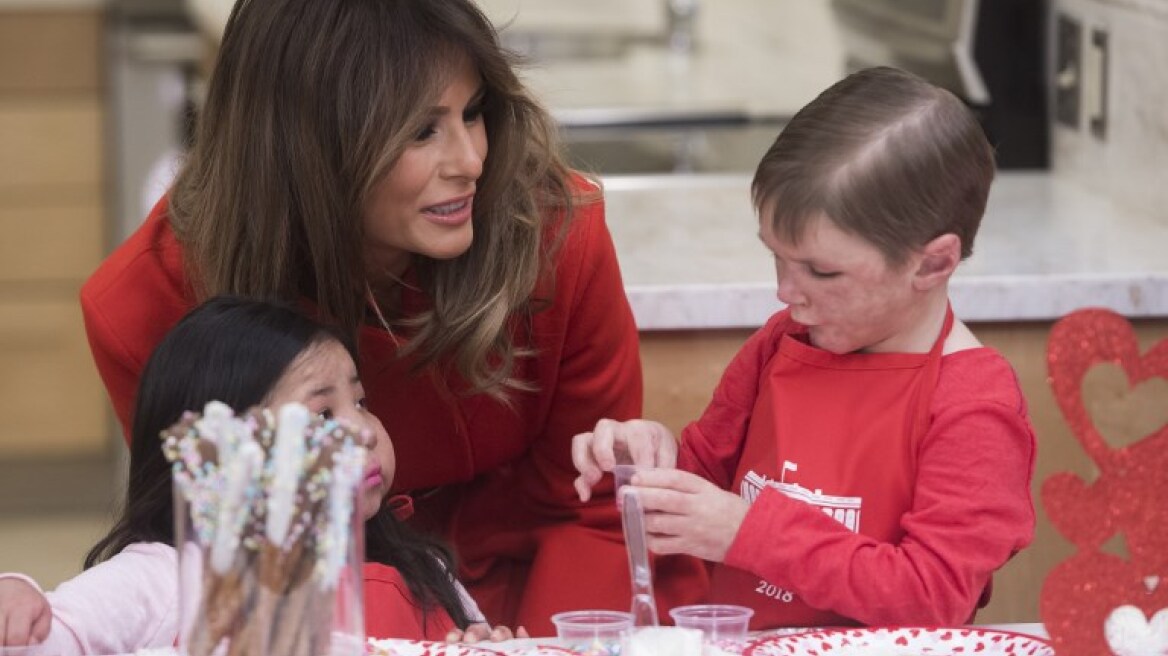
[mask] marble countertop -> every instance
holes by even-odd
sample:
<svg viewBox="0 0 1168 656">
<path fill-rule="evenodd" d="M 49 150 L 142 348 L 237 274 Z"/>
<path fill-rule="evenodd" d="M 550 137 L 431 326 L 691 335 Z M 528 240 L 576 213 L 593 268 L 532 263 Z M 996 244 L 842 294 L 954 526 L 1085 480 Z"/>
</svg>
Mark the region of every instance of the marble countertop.
<svg viewBox="0 0 1168 656">
<path fill-rule="evenodd" d="M 960 318 L 971 322 L 1052 321 L 1085 305 L 1108 307 L 1128 317 L 1168 317 L 1168 223 L 1129 210 L 1104 197 L 1049 173 L 1004 173 L 996 178 L 972 257 L 961 264 L 949 287 L 955 311 Z M 776 298 L 772 258 L 757 238 L 757 224 L 749 199 L 749 176 L 668 176 L 604 177 L 608 221 L 637 323 L 644 330 L 757 327 L 782 306 Z"/>
</svg>

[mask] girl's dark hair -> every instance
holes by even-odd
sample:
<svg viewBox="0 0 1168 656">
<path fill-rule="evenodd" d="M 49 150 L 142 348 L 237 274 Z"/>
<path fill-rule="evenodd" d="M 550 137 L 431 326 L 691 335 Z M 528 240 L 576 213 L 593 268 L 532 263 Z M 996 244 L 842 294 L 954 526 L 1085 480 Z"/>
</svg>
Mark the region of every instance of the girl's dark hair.
<svg viewBox="0 0 1168 656">
<path fill-rule="evenodd" d="M 160 434 L 189 410 L 199 411 L 210 401 L 219 400 L 239 412 L 262 403 L 291 364 L 308 349 L 332 341 L 339 342 L 356 360 L 353 345 L 337 329 L 314 322 L 292 306 L 231 296 L 214 297 L 191 311 L 163 338 L 147 362 L 140 380 L 132 426 L 128 482 L 121 513 L 111 530 L 88 553 L 83 564 L 87 569 L 115 555 L 134 542 L 175 543 L 171 467 L 162 453 Z M 433 539 L 416 534 L 397 521 L 385 507 L 366 524 L 366 558 L 397 568 L 417 600 L 426 608 L 441 605 L 461 628 L 469 622 L 452 578 L 456 568 L 449 550 Z"/>
</svg>

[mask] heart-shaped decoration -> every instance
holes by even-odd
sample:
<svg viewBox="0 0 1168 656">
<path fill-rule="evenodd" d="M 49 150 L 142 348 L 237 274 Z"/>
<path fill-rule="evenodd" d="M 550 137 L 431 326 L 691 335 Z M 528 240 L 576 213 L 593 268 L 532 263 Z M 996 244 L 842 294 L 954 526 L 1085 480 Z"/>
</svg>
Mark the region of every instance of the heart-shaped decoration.
<svg viewBox="0 0 1168 656">
<path fill-rule="evenodd" d="M 1163 656 L 1168 653 L 1168 608 L 1157 611 L 1149 622 L 1143 610 L 1134 606 L 1124 605 L 1113 610 L 1104 622 L 1104 633 L 1108 646 L 1115 656 Z"/>
<path fill-rule="evenodd" d="M 1114 447 L 1125 447 L 1155 433 L 1168 424 L 1168 378 L 1155 376 L 1137 383 L 1130 380 L 1123 369 L 1113 363 L 1095 365 L 1086 372 L 1082 387 L 1082 392 L 1092 423 L 1108 443 Z"/>
<path fill-rule="evenodd" d="M 1109 496 L 1106 492 L 1106 481 L 1098 481 L 1089 487 L 1075 474 L 1064 472 L 1051 475 L 1042 485 L 1041 494 L 1043 505 L 1051 522 L 1067 539 L 1080 548 L 1097 548 L 1111 538 L 1114 533 L 1112 515 L 1108 512 Z"/>
<path fill-rule="evenodd" d="M 1067 422 L 1093 462 L 1105 472 L 1111 467 L 1115 454 L 1128 448 L 1111 449 L 1094 423 L 1083 399 L 1084 381 L 1089 370 L 1099 364 L 1113 364 L 1122 369 L 1131 389 L 1155 378 L 1168 379 L 1168 339 L 1159 341 L 1141 357 L 1138 340 L 1129 322 L 1113 311 L 1102 309 L 1085 309 L 1069 314 L 1054 325 L 1048 343 L 1047 358 L 1052 390 Z M 1155 428 L 1144 427 L 1140 430 L 1151 430 L 1148 436 L 1168 433 L 1168 424 Z M 1154 408 L 1164 407 L 1158 401 Z"/>
<path fill-rule="evenodd" d="M 1159 577 L 1168 571 L 1168 480 L 1168 425 L 1163 425 L 1165 404 L 1156 391 L 1160 381 L 1148 385 L 1147 380 L 1168 379 L 1168 339 L 1161 340 L 1141 356 L 1137 337 L 1128 321 L 1110 310 L 1090 309 L 1071 313 L 1055 324 L 1048 344 L 1047 357 L 1052 390 L 1073 433 L 1099 472 L 1090 485 L 1069 473 L 1051 475 L 1042 488 L 1043 501 L 1056 528 L 1077 546 L 1076 553 L 1053 568 L 1044 580 L 1040 601 L 1040 614 L 1059 656 L 1098 656 L 1112 652 L 1121 656 L 1168 656 L 1168 586 L 1161 586 Z M 1084 400 L 1084 385 L 1088 371 L 1100 364 L 1109 369 L 1121 392 L 1112 396 L 1124 406 L 1113 415 L 1089 412 Z M 1106 441 L 1096 420 L 1109 422 L 1108 431 L 1118 425 L 1123 444 Z M 1144 411 L 1131 404 L 1150 405 L 1151 419 L 1132 422 L 1125 415 Z M 1122 554 L 1105 553 L 1102 548 L 1121 538 L 1126 546 Z"/>
</svg>

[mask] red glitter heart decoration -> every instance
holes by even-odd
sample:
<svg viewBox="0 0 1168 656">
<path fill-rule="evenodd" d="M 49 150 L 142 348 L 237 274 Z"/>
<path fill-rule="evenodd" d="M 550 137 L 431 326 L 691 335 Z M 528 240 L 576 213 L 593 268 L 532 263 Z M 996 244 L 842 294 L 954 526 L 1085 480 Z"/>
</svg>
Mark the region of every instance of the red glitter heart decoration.
<svg viewBox="0 0 1168 656">
<path fill-rule="evenodd" d="M 1043 584 L 1040 602 L 1040 614 L 1051 637 L 1051 641 L 1058 656 L 1101 656 L 1111 653 L 1103 629 L 1109 615 L 1119 606 L 1130 605 L 1139 608 L 1149 617 L 1159 610 L 1168 607 L 1168 581 L 1157 586 L 1149 594 L 1142 570 L 1137 564 L 1109 554 L 1094 551 L 1080 553 L 1064 561 L 1051 570 Z"/>
<path fill-rule="evenodd" d="M 1078 476 L 1065 472 L 1053 474 L 1042 485 L 1042 496 L 1046 512 L 1055 528 L 1080 549 L 1100 547 L 1114 535 L 1115 530 L 1108 507 L 1108 496 L 1105 491 L 1106 481 L 1098 481 L 1089 487 Z M 1083 516 L 1093 518 L 1093 521 L 1083 522 Z"/>
<path fill-rule="evenodd" d="M 1090 309 L 1073 312 L 1054 324 L 1048 344 L 1047 357 L 1053 393 L 1076 438 L 1099 470 L 1098 478 L 1089 485 L 1068 472 L 1052 475 L 1042 486 L 1043 503 L 1056 528 L 1079 548 L 1077 553 L 1051 570 L 1041 592 L 1040 613 L 1059 656 L 1097 656 L 1110 653 L 1104 634 L 1104 624 L 1115 608 L 1131 604 L 1151 616 L 1168 604 L 1168 423 L 1126 447 L 1111 448 L 1093 423 L 1082 398 L 1082 382 L 1090 367 L 1108 362 L 1123 368 L 1131 387 L 1155 377 L 1168 378 L 1168 338 L 1159 342 L 1141 357 L 1136 337 L 1127 320 L 1108 310 Z M 1122 533 L 1130 553 L 1128 560 L 1100 552 L 1098 547 L 1117 533 Z"/>
</svg>

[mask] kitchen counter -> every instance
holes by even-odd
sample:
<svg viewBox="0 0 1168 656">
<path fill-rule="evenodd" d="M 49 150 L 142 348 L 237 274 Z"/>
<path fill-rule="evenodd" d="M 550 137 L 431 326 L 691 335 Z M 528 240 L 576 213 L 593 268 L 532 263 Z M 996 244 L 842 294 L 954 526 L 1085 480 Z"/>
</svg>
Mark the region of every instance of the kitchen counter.
<svg viewBox="0 0 1168 656">
<path fill-rule="evenodd" d="M 536 59 L 521 72 L 525 81 L 564 126 L 589 125 L 609 119 L 619 121 L 623 113 L 635 117 L 645 114 L 685 117 L 737 115 L 750 120 L 784 121 L 843 74 L 844 52 L 828 3 L 799 0 L 723 0 L 699 2 L 694 22 L 694 49 L 688 53 L 676 53 L 658 43 L 634 44 L 618 57 L 603 58 L 559 59 L 544 63 Z M 551 17 L 566 10 L 538 12 L 527 6 L 516 14 L 508 10 L 517 0 L 485 0 L 482 5 L 497 24 L 506 25 L 514 17 L 514 29 L 559 28 Z M 629 29 L 666 34 L 664 0 L 626 0 L 625 17 Z M 584 30 L 590 23 L 580 18 L 575 29 Z"/>
<path fill-rule="evenodd" d="M 972 257 L 962 263 L 949 286 L 955 311 L 962 320 L 975 322 L 1050 321 L 1083 306 L 1106 306 L 1128 317 L 1168 317 L 1168 224 L 1128 210 L 1100 195 L 1047 173 L 1005 173 L 996 178 Z M 637 323 L 644 330 L 759 327 L 782 305 L 776 300 L 773 261 L 757 237 L 757 223 L 749 199 L 749 176 L 667 176 L 604 177 L 608 219 Z"/>
</svg>

